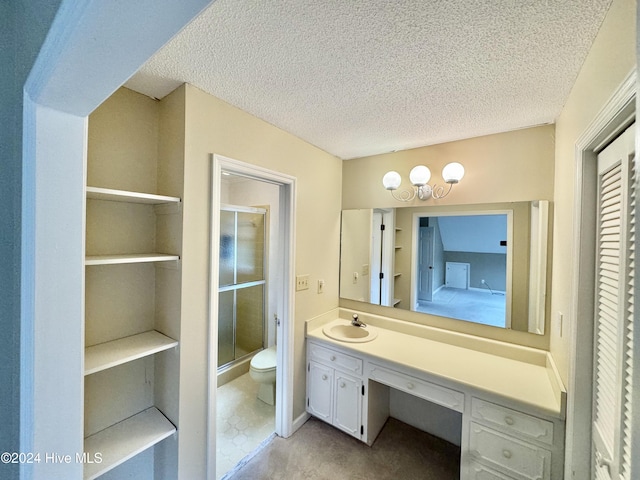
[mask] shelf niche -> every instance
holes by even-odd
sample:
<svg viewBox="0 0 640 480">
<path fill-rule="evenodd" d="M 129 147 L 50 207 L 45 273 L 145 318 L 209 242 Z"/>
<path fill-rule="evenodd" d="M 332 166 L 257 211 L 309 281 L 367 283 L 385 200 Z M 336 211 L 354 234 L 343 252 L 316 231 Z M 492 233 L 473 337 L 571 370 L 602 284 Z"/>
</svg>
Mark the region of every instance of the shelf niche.
<svg viewBox="0 0 640 480">
<path fill-rule="evenodd" d="M 123 463 L 175 433 L 177 428 L 155 407 L 151 407 L 139 413 L 84 439 L 84 452 L 87 459 L 94 461 L 94 463 L 85 463 L 83 480 L 93 480 Z"/>
<path fill-rule="evenodd" d="M 102 463 L 85 465 L 84 479 L 94 479 L 117 467 L 108 477 L 170 479 L 178 478 L 178 436 L 174 434 L 179 427 L 180 364 L 181 290 L 182 276 L 180 261 L 182 246 L 182 179 L 183 159 L 173 147 L 180 148 L 181 134 L 162 113 L 159 102 L 122 87 L 89 115 L 86 195 L 84 424 L 85 452 L 90 460 L 94 453 L 102 453 Z"/>
</svg>

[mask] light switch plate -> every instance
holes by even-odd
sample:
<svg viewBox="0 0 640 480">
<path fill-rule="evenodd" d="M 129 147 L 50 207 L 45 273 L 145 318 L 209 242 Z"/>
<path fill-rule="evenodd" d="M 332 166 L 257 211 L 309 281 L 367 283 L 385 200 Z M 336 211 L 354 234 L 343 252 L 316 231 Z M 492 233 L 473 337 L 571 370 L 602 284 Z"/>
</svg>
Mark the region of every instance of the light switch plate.
<svg viewBox="0 0 640 480">
<path fill-rule="evenodd" d="M 296 278 L 296 291 L 306 290 L 309 289 L 309 274 L 305 274 L 303 275 L 297 275 Z"/>
</svg>

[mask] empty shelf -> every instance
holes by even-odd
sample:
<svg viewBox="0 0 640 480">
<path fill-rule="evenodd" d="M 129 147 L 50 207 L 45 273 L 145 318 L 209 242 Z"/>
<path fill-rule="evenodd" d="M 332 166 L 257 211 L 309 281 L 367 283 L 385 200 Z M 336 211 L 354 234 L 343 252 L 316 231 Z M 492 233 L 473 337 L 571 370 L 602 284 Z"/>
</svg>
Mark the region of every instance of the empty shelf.
<svg viewBox="0 0 640 480">
<path fill-rule="evenodd" d="M 180 198 L 176 197 L 127 191 L 96 187 L 87 186 L 86 191 L 87 198 L 92 199 L 123 202 L 134 203 L 151 204 L 153 205 L 171 203 L 180 203 Z"/>
<path fill-rule="evenodd" d="M 89 347 L 85 349 L 85 375 L 91 374 L 172 348 L 178 345 L 177 341 L 154 330 L 104 343 Z"/>
<path fill-rule="evenodd" d="M 96 458 L 96 454 L 101 454 L 102 463 L 86 463 L 84 467 L 84 480 L 94 479 L 121 464 L 176 432 L 175 426 L 154 406 L 144 411 L 86 438 L 84 442 L 84 452 L 89 459 Z"/>
<path fill-rule="evenodd" d="M 155 253 L 150 254 L 137 254 L 115 255 L 109 255 L 87 256 L 85 260 L 85 265 L 89 266 L 94 265 L 106 265 L 119 264 L 136 263 L 159 262 L 166 262 L 179 260 L 179 255 L 174 255 Z"/>
</svg>

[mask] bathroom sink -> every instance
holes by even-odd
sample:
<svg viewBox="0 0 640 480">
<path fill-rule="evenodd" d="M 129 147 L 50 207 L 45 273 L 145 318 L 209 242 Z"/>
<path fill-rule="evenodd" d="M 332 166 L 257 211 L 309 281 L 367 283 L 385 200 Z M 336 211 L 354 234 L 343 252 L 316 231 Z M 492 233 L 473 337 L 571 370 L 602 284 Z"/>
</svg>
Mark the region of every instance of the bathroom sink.
<svg viewBox="0 0 640 480">
<path fill-rule="evenodd" d="M 376 328 L 370 326 L 362 327 L 358 327 L 354 326 L 349 323 L 333 323 L 326 325 L 323 329 L 323 333 L 330 338 L 339 341 L 353 343 L 360 343 L 372 341 L 377 337 L 378 333 Z"/>
</svg>

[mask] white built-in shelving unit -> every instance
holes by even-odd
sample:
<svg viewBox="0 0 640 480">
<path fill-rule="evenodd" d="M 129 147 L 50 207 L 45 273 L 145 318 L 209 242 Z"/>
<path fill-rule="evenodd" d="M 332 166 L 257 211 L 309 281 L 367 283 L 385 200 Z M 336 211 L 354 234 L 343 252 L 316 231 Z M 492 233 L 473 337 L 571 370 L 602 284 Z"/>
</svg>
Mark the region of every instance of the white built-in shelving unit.
<svg viewBox="0 0 640 480">
<path fill-rule="evenodd" d="M 85 464 L 84 479 L 117 479 L 173 480 L 180 477 L 178 459 L 180 426 L 182 302 L 182 270 L 184 167 L 184 130 L 182 122 L 173 121 L 185 114 L 179 106 L 167 105 L 122 87 L 89 115 L 85 191 L 84 351 L 82 382 L 84 392 L 83 429 Z"/>
<path fill-rule="evenodd" d="M 103 324 L 86 329 L 100 331 L 93 334 L 92 340 L 106 336 L 109 340 L 85 346 L 84 367 L 85 379 L 93 375 L 105 375 L 92 382 L 85 380 L 85 390 L 88 384 L 99 392 L 108 391 L 113 392 L 113 402 L 125 402 L 122 407 L 109 405 L 100 393 L 85 393 L 85 404 L 91 398 L 91 411 L 84 414 L 93 418 L 89 424 L 89 435 L 85 430 L 84 453 L 92 459 L 99 455 L 101 462 L 86 463 L 84 467 L 84 480 L 95 479 L 162 441 L 176 432 L 176 427 L 156 405 L 146 406 L 139 412 L 130 411 L 138 405 L 143 405 L 156 395 L 152 387 L 148 385 L 156 374 L 155 363 L 132 366 L 130 370 L 118 370 L 176 347 L 180 342 L 153 327 L 147 330 L 148 321 L 141 321 L 139 326 L 128 322 L 113 322 L 113 330 Z M 164 213 L 162 206 L 169 205 L 180 206 L 180 198 L 168 196 L 89 186 L 86 189 L 87 202 L 115 202 L 133 205 L 127 212 L 135 219 L 135 214 L 147 219 L 149 212 Z M 173 253 L 143 253 L 91 254 L 87 253 L 84 266 L 114 269 L 146 264 L 164 264 L 169 261 L 178 266 L 180 255 Z M 100 235 L 118 235 L 127 237 L 127 233 L 107 225 L 93 226 L 102 222 L 102 217 L 87 222 L 88 228 L 100 228 L 97 242 L 103 251 L 109 241 L 100 242 Z M 119 207 L 92 204 L 95 209 L 87 209 L 87 215 L 101 215 L 112 220 L 120 212 Z M 94 290 L 92 302 L 97 295 L 95 290 L 118 283 L 118 270 L 107 273 L 109 281 L 99 281 L 97 286 L 87 285 Z M 131 278 L 151 279 L 150 283 L 155 283 L 155 276 L 149 277 L 146 272 L 129 274 Z M 132 385 L 133 394 L 115 390 L 118 385 Z M 124 243 L 130 242 L 144 244 L 150 243 L 148 238 L 141 240 L 125 238 Z M 117 330 L 123 323 L 127 324 L 128 330 L 121 336 Z M 155 241 L 156 233 L 155 229 L 147 235 Z M 144 329 L 140 333 L 129 334 L 131 329 Z M 156 305 L 149 305 L 146 310 L 157 310 Z M 99 382 L 106 382 L 106 385 L 95 387 Z M 141 205 L 143 210 L 136 210 L 135 205 Z M 115 307 L 127 309 L 127 304 Z M 103 425 L 115 419 L 114 424 Z M 141 235 L 138 231 L 130 236 Z M 91 213 L 108 211 L 112 213 Z M 87 282 L 92 281 L 87 274 Z M 107 412 L 100 412 L 100 407 Z"/>
<path fill-rule="evenodd" d="M 402 230 L 402 228 L 395 226 L 394 229 L 395 234 L 394 237 L 394 252 L 396 256 L 403 247 L 398 244 L 398 235 Z M 397 289 L 395 283 L 399 278 L 402 274 L 399 272 L 394 272 L 394 293 Z M 401 302 L 401 299 L 393 298 L 393 302 L 392 306 L 395 307 Z M 398 262 L 394 255 L 394 268 Z"/>
</svg>

